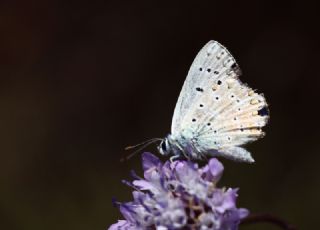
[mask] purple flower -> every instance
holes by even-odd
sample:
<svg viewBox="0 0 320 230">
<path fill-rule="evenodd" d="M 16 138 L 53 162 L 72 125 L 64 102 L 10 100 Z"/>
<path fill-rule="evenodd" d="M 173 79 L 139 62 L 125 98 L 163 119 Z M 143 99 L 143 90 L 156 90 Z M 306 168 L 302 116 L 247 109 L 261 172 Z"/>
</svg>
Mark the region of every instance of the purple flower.
<svg viewBox="0 0 320 230">
<path fill-rule="evenodd" d="M 139 229 L 144 230 L 154 229 L 163 230 L 181 229 L 220 230 L 236 230 L 241 220 L 248 215 L 248 210 L 236 207 L 237 189 L 233 189 L 217 188 L 217 183 L 222 175 L 223 170 L 223 166 L 217 159 L 213 158 L 205 166 L 200 169 L 196 163 L 185 161 L 176 161 L 172 162 L 168 161 L 163 164 L 158 158 L 150 153 L 144 153 L 142 157 L 144 173 L 144 178 L 137 178 L 132 183 L 124 182 L 135 188 L 133 192 L 133 201 L 119 204 L 120 211 L 125 219 L 118 221 L 118 223 L 111 225 L 110 230 L 120 229 L 127 230 Z"/>
</svg>

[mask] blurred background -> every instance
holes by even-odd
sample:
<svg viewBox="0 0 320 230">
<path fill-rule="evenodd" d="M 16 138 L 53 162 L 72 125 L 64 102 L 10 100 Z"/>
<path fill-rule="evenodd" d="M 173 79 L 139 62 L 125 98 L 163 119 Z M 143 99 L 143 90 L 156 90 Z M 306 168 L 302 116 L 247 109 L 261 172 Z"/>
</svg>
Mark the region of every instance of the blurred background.
<svg viewBox="0 0 320 230">
<path fill-rule="evenodd" d="M 319 92 L 319 28 L 318 7 L 310 1 L 175 1 L 85 1 L 41 0 L 27 1 L 1 1 L 0 6 L 0 127 L 0 196 L 1 228 L 13 230 L 104 229 L 121 217 L 119 211 L 112 206 L 111 200 L 113 196 L 122 201 L 131 201 L 131 189 L 121 183 L 120 179 L 129 179 L 131 168 L 141 173 L 140 155 L 127 162 L 120 163 L 119 159 L 125 154 L 124 147 L 154 137 L 164 137 L 170 130 L 172 114 L 177 98 L 190 65 L 199 49 L 210 39 L 217 40 L 226 46 L 236 58 L 243 72 L 242 81 L 264 93 L 270 105 L 271 121 L 265 129 L 268 136 L 247 146 L 257 160 L 254 165 L 241 164 L 224 160 L 225 170 L 220 186 L 239 187 L 239 206 L 248 208 L 253 212 L 267 212 L 281 217 L 294 224 L 300 229 L 316 229 L 319 221 L 318 212 L 320 201 L 319 159 Z M 240 229 L 278 229 L 267 225 L 257 225 Z M 155 147 L 148 147 L 148 151 L 157 152 Z"/>
</svg>

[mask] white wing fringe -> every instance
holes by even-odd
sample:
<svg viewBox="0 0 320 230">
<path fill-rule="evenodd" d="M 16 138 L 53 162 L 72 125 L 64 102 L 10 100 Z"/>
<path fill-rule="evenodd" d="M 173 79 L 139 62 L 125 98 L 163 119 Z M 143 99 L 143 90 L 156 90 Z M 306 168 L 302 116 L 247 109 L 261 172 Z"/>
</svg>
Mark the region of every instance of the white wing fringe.
<svg viewBox="0 0 320 230">
<path fill-rule="evenodd" d="M 255 161 L 251 155 L 251 153 L 245 149 L 241 147 L 231 147 L 229 148 L 225 148 L 218 151 L 216 151 L 212 152 L 212 155 L 215 156 L 220 156 L 233 160 L 241 162 L 252 163 L 256 162 Z"/>
</svg>

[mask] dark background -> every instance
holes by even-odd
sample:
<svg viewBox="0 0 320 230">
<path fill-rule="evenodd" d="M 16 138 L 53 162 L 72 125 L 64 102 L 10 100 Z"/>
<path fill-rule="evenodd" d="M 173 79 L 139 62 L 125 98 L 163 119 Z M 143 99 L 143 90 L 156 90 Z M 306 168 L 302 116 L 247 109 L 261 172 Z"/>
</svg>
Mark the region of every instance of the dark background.
<svg viewBox="0 0 320 230">
<path fill-rule="evenodd" d="M 183 1 L 179 2 L 151 1 L 24 1 L 1 1 L 0 6 L 0 109 L 0 154 L 0 201 L 1 229 L 24 230 L 104 229 L 121 217 L 118 210 L 112 207 L 111 200 L 113 196 L 122 201 L 131 201 L 131 189 L 120 183 L 120 179 L 129 178 L 130 168 L 141 172 L 139 155 L 124 164 L 119 162 L 126 145 L 138 143 L 148 138 L 165 136 L 169 131 L 174 107 L 188 69 L 198 50 L 210 39 L 218 40 L 228 48 L 236 58 L 243 71 L 242 80 L 265 94 L 271 110 L 271 120 L 266 129 L 267 137 L 246 147 L 255 155 L 256 163 L 252 165 L 242 164 L 223 160 L 226 170 L 220 186 L 240 187 L 239 206 L 248 208 L 253 212 L 268 212 L 282 217 L 302 229 L 316 229 L 319 224 L 320 185 L 319 174 L 319 67 L 318 6 L 308 1 Z M 269 226 L 241 227 L 241 229 L 276 229 Z M 151 146 L 148 151 L 157 152 Z"/>
</svg>

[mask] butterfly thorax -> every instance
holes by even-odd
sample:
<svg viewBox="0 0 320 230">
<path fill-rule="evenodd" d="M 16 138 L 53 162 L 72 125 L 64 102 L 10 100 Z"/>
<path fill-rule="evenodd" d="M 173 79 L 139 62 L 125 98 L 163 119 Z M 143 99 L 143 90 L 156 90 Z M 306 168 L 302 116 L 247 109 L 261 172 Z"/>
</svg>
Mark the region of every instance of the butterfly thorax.
<svg viewBox="0 0 320 230">
<path fill-rule="evenodd" d="M 170 155 L 178 157 L 184 157 L 188 159 L 193 159 L 200 158 L 201 156 L 200 152 L 196 147 L 196 140 L 193 138 L 182 136 L 177 137 L 171 134 L 170 134 L 166 137 L 165 137 L 158 147 L 159 152 L 163 155 Z"/>
</svg>

